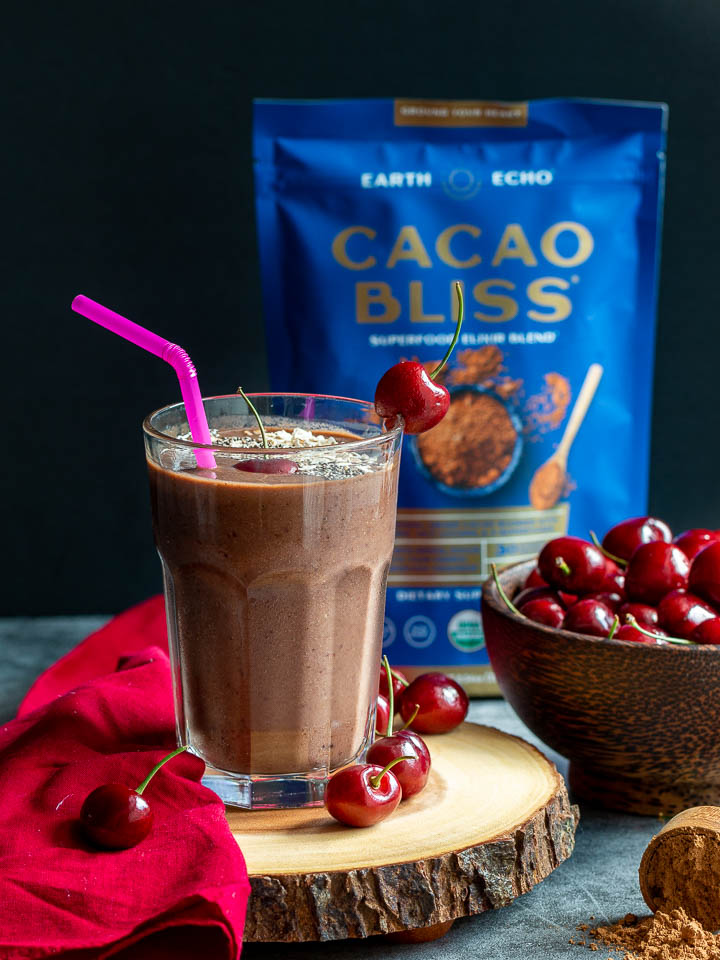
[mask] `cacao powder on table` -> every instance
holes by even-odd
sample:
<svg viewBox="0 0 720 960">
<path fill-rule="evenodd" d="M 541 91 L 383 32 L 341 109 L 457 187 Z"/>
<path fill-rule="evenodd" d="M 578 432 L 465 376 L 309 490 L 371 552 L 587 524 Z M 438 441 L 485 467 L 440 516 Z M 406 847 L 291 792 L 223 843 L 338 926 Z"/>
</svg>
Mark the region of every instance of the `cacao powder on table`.
<svg viewBox="0 0 720 960">
<path fill-rule="evenodd" d="M 654 915 L 642 918 L 629 914 L 619 921 L 606 926 L 598 926 L 590 929 L 584 924 L 577 928 L 585 934 L 586 940 L 570 940 L 571 943 L 598 951 L 600 945 L 609 948 L 613 953 L 609 960 L 616 958 L 623 960 L 720 960 L 720 940 L 717 935 L 705 929 L 698 921 L 691 918 L 681 908 L 666 912 L 658 910 Z"/>
</svg>

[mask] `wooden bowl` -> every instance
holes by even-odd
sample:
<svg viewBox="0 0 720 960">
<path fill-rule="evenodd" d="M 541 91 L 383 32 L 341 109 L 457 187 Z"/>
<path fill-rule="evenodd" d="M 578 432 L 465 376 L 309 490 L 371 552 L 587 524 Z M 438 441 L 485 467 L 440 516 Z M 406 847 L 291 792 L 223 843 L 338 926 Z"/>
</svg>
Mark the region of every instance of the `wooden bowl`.
<svg viewBox="0 0 720 960">
<path fill-rule="evenodd" d="M 491 578 L 483 586 L 482 616 L 488 653 L 501 690 L 523 721 L 539 738 L 570 761 L 569 784 L 576 796 L 606 808 L 652 815 L 673 814 L 693 805 L 720 805 L 720 648 L 713 646 L 648 645 L 629 641 L 599 639 L 541 625 L 508 610 Z M 499 580 L 510 599 L 518 592 L 535 563 L 531 560 L 502 570 Z"/>
</svg>

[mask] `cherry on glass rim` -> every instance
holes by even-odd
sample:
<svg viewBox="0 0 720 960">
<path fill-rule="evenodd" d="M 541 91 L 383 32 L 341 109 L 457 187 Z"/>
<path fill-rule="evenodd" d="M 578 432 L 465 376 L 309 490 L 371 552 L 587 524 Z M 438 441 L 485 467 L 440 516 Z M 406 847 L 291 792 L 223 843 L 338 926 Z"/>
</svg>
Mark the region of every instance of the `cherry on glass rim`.
<svg viewBox="0 0 720 960">
<path fill-rule="evenodd" d="M 458 340 L 463 320 L 463 298 L 461 285 L 456 282 L 455 287 L 458 303 L 458 316 L 455 331 L 450 345 L 440 364 L 429 374 L 423 364 L 417 361 L 402 361 L 390 368 L 381 378 L 376 388 L 374 402 L 376 412 L 388 429 L 394 428 L 402 417 L 404 433 L 418 434 L 426 431 L 437 425 L 446 414 L 450 404 L 450 394 L 445 386 L 434 382 L 447 362 Z"/>
<path fill-rule="evenodd" d="M 99 786 L 86 797 L 80 812 L 80 823 L 85 837 L 98 847 L 115 850 L 126 849 L 134 846 L 147 836 L 151 829 L 153 821 L 153 812 L 147 801 L 142 795 L 147 786 L 163 765 L 188 748 L 182 745 L 161 759 L 137 788 L 133 789 L 122 783 L 110 783 Z"/>
</svg>

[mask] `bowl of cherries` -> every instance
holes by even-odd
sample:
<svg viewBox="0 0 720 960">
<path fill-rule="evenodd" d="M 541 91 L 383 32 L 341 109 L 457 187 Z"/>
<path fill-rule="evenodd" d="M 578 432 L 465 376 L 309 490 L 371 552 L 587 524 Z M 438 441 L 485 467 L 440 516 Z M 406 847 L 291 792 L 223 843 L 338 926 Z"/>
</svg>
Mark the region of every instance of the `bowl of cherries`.
<svg viewBox="0 0 720 960">
<path fill-rule="evenodd" d="M 720 714 L 720 530 L 692 529 L 674 537 L 666 523 L 653 517 L 624 520 L 606 533 L 602 540 L 564 536 L 548 542 L 535 560 L 513 565 L 490 577 L 483 586 L 482 616 L 488 653 L 502 693 L 530 729 L 548 745 L 569 759 L 570 787 L 578 797 L 609 808 L 647 814 L 671 814 L 692 805 L 720 804 L 720 738 L 717 734 L 717 718 Z"/>
</svg>

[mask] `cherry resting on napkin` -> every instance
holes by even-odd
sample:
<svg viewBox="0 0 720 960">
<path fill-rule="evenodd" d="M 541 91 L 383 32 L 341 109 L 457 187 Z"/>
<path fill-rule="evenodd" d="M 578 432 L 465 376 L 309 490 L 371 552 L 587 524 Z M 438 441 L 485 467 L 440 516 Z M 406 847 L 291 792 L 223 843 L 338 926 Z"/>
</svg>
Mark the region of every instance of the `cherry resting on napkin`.
<svg viewBox="0 0 720 960">
<path fill-rule="evenodd" d="M 446 387 L 434 381 L 445 366 L 458 340 L 463 320 L 463 299 L 461 283 L 455 283 L 458 305 L 458 318 L 453 339 L 443 359 L 430 375 L 419 361 L 402 361 L 389 369 L 381 378 L 376 389 L 374 401 L 376 412 L 384 421 L 387 428 L 391 429 L 396 425 L 398 416 L 403 418 L 405 434 L 417 434 L 429 430 L 443 419 L 450 405 L 450 396 Z"/>
<path fill-rule="evenodd" d="M 182 745 L 160 761 L 135 790 L 121 783 L 108 783 L 93 790 L 86 798 L 81 809 L 80 819 L 85 836 L 97 846 L 108 849 L 127 849 L 137 844 L 148 835 L 152 826 L 153 814 L 149 804 L 142 795 L 151 780 L 164 764 L 188 748 Z"/>
</svg>

